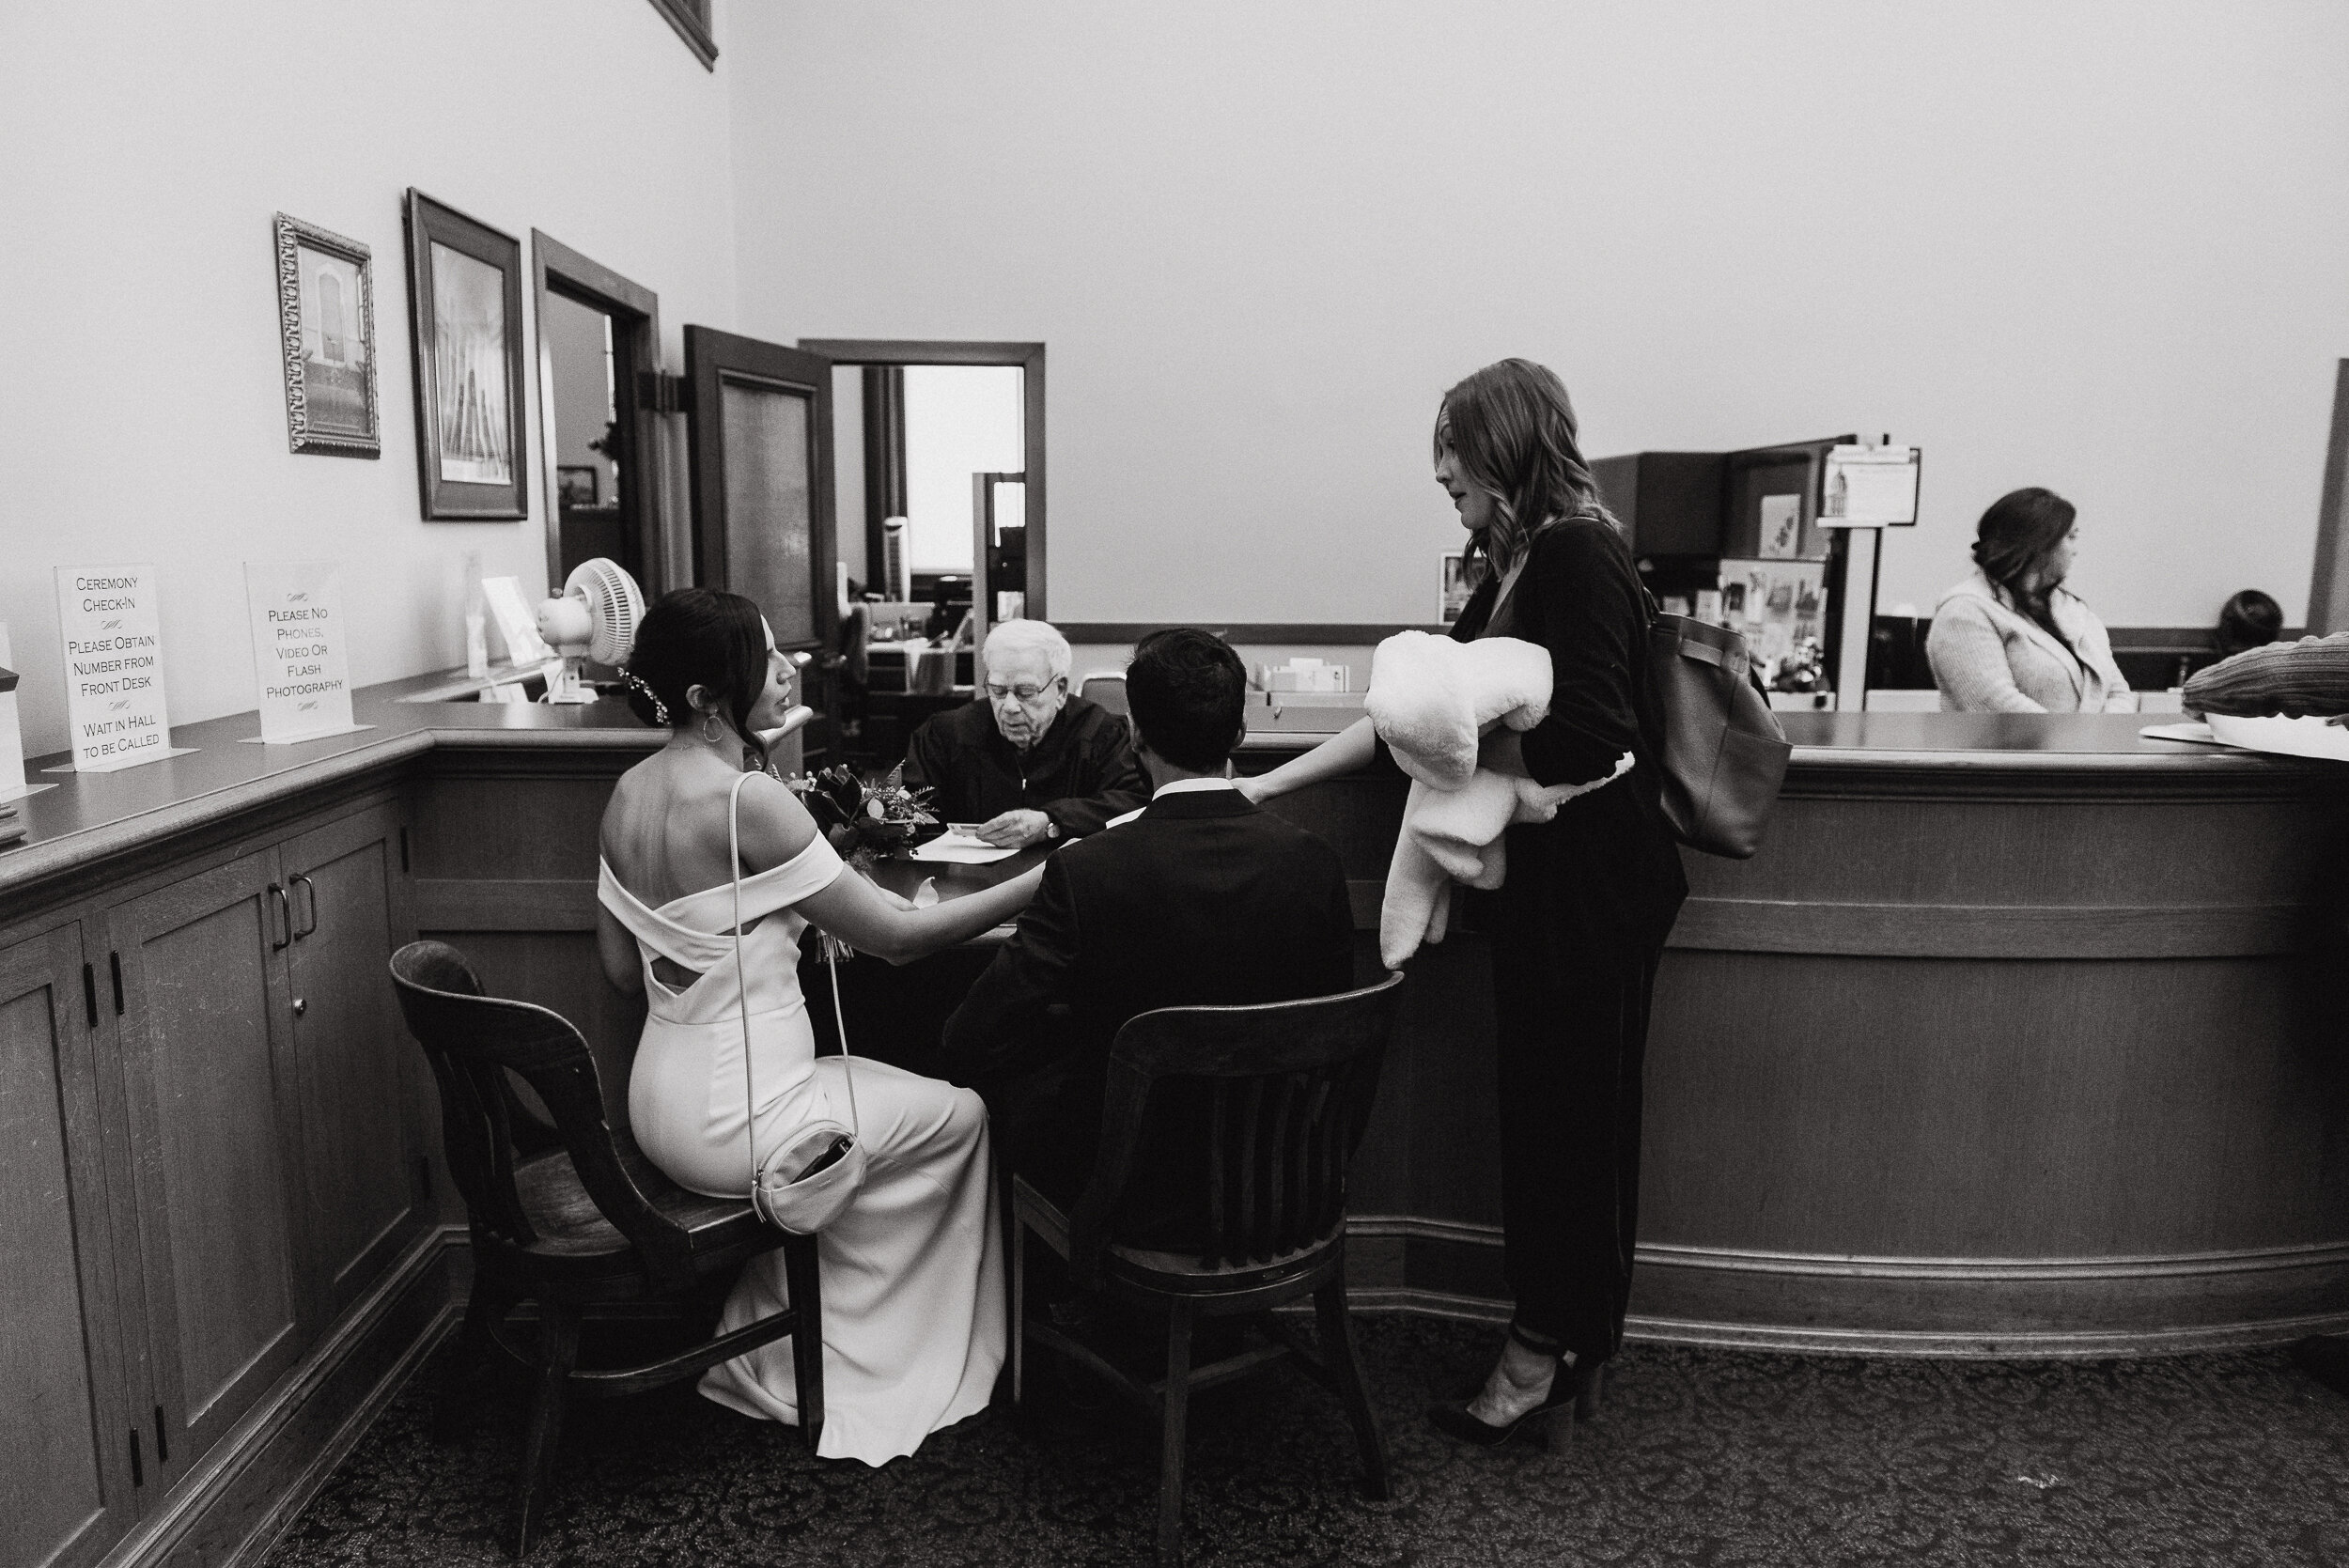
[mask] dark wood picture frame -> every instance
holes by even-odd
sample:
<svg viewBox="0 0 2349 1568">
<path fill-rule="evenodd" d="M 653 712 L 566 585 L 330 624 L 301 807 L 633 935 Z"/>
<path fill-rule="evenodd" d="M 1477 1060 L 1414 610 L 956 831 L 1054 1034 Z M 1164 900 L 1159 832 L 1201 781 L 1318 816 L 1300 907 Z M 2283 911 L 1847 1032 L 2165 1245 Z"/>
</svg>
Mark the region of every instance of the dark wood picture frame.
<svg viewBox="0 0 2349 1568">
<path fill-rule="evenodd" d="M 366 244 L 278 212 L 272 220 L 289 448 L 292 453 L 377 458 L 381 454 L 371 249 Z M 304 249 L 344 263 L 356 272 L 352 300 L 306 299 L 301 256 Z M 320 350 L 315 370 L 309 353 L 315 326 Z M 355 418 L 335 418 L 355 400 Z"/>
<path fill-rule="evenodd" d="M 515 520 L 528 516 L 528 459 L 524 407 L 522 256 L 520 242 L 411 188 L 406 194 L 405 209 L 421 514 L 426 520 Z M 442 320 L 435 245 L 498 272 L 496 342 L 490 349 L 504 374 L 505 391 L 502 410 L 478 390 L 478 375 L 466 386 L 454 385 L 453 360 L 465 359 L 486 370 L 483 344 L 457 341 L 462 324 Z M 463 443 L 474 455 L 451 461 L 448 443 Z M 461 462 L 474 472 L 450 472 Z M 502 466 L 504 478 L 490 477 Z"/>
</svg>

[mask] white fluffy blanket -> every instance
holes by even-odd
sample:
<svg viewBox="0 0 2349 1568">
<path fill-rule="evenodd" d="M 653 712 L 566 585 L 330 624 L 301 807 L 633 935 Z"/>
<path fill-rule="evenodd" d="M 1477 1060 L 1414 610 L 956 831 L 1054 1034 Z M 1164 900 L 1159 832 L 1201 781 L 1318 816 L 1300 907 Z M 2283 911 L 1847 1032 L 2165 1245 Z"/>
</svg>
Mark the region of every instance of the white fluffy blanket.
<svg viewBox="0 0 2349 1568">
<path fill-rule="evenodd" d="M 1480 738 L 1495 722 L 1524 732 L 1546 718 L 1553 681 L 1548 652 L 1537 644 L 1505 637 L 1461 643 L 1422 632 L 1406 631 L 1383 641 L 1375 651 L 1365 706 L 1378 734 L 1413 780 L 1385 888 L 1380 924 L 1381 957 L 1389 969 L 1399 968 L 1423 941 L 1440 942 L 1448 926 L 1452 881 L 1484 889 L 1500 888 L 1506 873 L 1504 831 L 1513 823 L 1548 822 L 1564 801 L 1621 776 L 1633 763 L 1627 752 L 1608 780 L 1547 787 L 1476 766 Z"/>
</svg>

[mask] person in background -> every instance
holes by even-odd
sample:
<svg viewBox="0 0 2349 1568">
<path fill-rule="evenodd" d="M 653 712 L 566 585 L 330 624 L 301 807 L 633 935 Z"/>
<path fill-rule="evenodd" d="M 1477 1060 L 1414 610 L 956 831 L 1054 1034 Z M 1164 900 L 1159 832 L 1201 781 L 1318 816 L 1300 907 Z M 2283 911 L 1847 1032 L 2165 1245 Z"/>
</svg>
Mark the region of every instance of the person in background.
<svg viewBox="0 0 2349 1568">
<path fill-rule="evenodd" d="M 1251 802 L 1225 775 L 1227 759 L 1243 733 L 1248 674 L 1230 646 L 1203 629 L 1156 631 L 1138 644 L 1126 678 L 1138 751 L 1156 786 L 1148 805 L 1131 819 L 1045 861 L 1039 896 L 946 1026 L 938 1071 L 980 1092 L 996 1116 L 1005 1165 L 1050 1196 L 1072 1205 L 1091 1170 L 1100 1129 L 1110 1045 L 1132 1016 L 1168 1006 L 1256 1004 L 1342 993 L 1353 986 L 1354 922 L 1342 862 L 1327 842 Z M 1196 1134 L 1143 1150 L 1118 1226 L 1119 1238 L 1138 1245 L 1195 1250 L 1206 1234 L 1206 1107 L 1185 1105 L 1175 1112 Z"/>
<path fill-rule="evenodd" d="M 1110 819 L 1143 806 L 1151 795 L 1133 753 L 1125 721 L 1069 691 L 1071 651 L 1061 632 L 1043 621 L 1019 619 L 1003 622 L 989 633 L 980 658 L 985 682 L 976 703 L 929 718 L 913 733 L 905 761 L 904 784 L 933 789 L 929 810 L 942 820 L 978 824 L 978 837 L 1000 847 L 1024 848 L 1097 832 Z"/>
<path fill-rule="evenodd" d="M 2232 595 L 2221 609 L 2213 637 L 2213 644 L 2221 660 L 2277 641 L 2284 620 L 2279 603 L 2269 596 L 2258 590 L 2247 589 Z"/>
<path fill-rule="evenodd" d="M 2105 627 L 2081 598 L 2062 587 L 2075 560 L 2080 536 L 2074 505 L 2045 488 L 2026 488 L 1999 498 L 1982 516 L 1972 551 L 1977 570 L 1944 595 L 1934 616 L 1926 649 L 1945 711 L 2059 712 L 2133 711 L 2136 699 L 2112 659 Z"/>
<path fill-rule="evenodd" d="M 839 619 L 833 653 L 824 662 L 836 675 L 841 737 L 846 740 L 862 738 L 870 684 L 869 650 L 871 625 L 863 586 L 853 577 L 846 579 L 846 593 L 839 605 Z"/>
</svg>

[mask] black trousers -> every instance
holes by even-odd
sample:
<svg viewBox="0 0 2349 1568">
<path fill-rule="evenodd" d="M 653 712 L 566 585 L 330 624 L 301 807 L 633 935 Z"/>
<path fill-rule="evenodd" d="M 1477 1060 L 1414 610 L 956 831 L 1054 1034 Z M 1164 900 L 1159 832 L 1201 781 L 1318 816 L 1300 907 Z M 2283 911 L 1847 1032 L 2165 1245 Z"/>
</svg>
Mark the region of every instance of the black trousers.
<svg viewBox="0 0 2349 1568">
<path fill-rule="evenodd" d="M 1501 1143 L 1505 1266 L 1516 1303 L 1516 1325 L 1530 1342 L 1555 1343 L 1582 1361 L 1609 1359 L 1620 1346 L 1636 1241 L 1643 1065 L 1651 997 L 1660 951 L 1576 955 L 1564 963 L 1548 932 L 1502 927 L 1492 934 Z"/>
</svg>

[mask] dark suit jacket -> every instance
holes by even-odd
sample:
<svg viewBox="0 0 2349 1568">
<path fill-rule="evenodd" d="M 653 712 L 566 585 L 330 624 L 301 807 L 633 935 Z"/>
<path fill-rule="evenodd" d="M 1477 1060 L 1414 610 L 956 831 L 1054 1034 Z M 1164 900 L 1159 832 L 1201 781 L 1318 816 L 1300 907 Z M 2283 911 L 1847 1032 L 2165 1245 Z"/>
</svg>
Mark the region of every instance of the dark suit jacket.
<svg viewBox="0 0 2349 1568">
<path fill-rule="evenodd" d="M 1627 776 L 1564 803 L 1550 823 L 1511 827 L 1507 834 L 1508 876 L 1501 890 L 1470 895 L 1479 928 L 1535 939 L 1561 963 L 1584 955 L 1633 955 L 1661 949 L 1688 891 L 1676 840 L 1662 814 L 1657 758 L 1661 732 L 1650 688 L 1647 601 L 1628 549 L 1618 533 L 1598 518 L 1583 517 L 1555 521 L 1533 536 L 1528 561 L 1507 600 L 1495 609 L 1499 579 L 1487 576 L 1452 629 L 1457 641 L 1503 634 L 1543 645 L 1552 657 L 1553 689 L 1547 719 L 1522 737 L 1523 756 L 1532 778 L 1544 785 L 1586 782 L 1610 774 L 1623 752 L 1632 752 L 1636 766 Z"/>
<path fill-rule="evenodd" d="M 983 1094 L 1009 1167 L 1061 1202 L 1073 1202 L 1093 1167 L 1110 1045 L 1120 1025 L 1136 1014 L 1166 1006 L 1258 1003 L 1340 993 L 1352 987 L 1353 919 L 1339 856 L 1321 839 L 1225 789 L 1161 796 L 1137 819 L 1060 850 L 1048 861 L 1040 890 L 1006 945 L 945 1027 L 941 1073 Z M 1199 1095 L 1176 1085 L 1164 1136 L 1145 1144 L 1117 1230 L 1122 1239 L 1181 1248 L 1204 1227 L 1205 1127 Z"/>
<path fill-rule="evenodd" d="M 1043 736 L 1024 754 L 1004 738 L 986 703 L 978 702 L 934 715 L 916 729 L 908 746 L 903 783 L 934 789 L 929 807 L 943 821 L 982 822 L 1013 809 L 1041 809 L 1066 837 L 1097 833 L 1108 820 L 1142 806 L 1150 799 L 1150 789 L 1132 751 L 1125 720 L 1082 698 L 1071 695 Z"/>
</svg>

